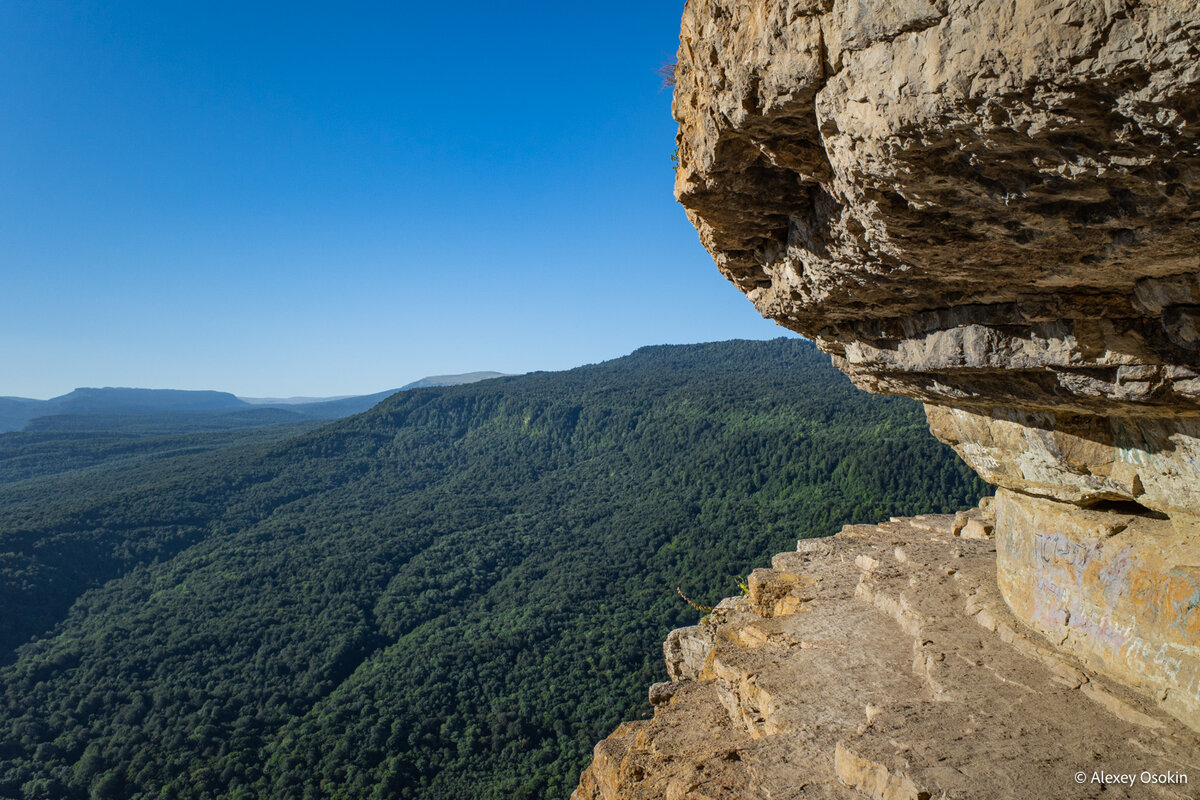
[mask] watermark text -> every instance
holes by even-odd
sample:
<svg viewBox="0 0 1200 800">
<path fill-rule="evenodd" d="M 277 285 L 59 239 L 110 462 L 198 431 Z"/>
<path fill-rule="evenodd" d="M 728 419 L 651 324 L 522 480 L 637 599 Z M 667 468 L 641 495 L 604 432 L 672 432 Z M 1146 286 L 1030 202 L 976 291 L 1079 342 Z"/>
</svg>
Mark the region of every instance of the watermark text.
<svg viewBox="0 0 1200 800">
<path fill-rule="evenodd" d="M 1118 773 L 1111 773 L 1097 770 L 1095 771 L 1080 771 L 1075 774 L 1075 781 L 1079 784 L 1090 784 L 1107 786 L 1164 785 L 1185 785 L 1189 783 L 1187 774 L 1180 772 L 1157 772 L 1146 770 L 1138 772 Z"/>
</svg>

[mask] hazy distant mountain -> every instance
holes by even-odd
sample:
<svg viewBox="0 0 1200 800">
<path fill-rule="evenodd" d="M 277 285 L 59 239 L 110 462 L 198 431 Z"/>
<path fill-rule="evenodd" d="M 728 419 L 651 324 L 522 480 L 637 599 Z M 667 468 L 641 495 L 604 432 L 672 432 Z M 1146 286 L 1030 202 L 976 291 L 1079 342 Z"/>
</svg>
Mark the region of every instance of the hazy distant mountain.
<svg viewBox="0 0 1200 800">
<path fill-rule="evenodd" d="M 28 420 L 32 418 L 34 409 L 41 405 L 44 401 L 25 398 L 9 397 L 0 397 L 0 432 L 12 431 L 21 429 Z"/>
<path fill-rule="evenodd" d="M 239 396 L 238 399 L 253 405 L 284 406 L 299 405 L 336 401 L 358 397 L 354 395 L 341 395 L 326 397 L 313 397 L 299 396 L 284 398 L 268 398 Z"/>
<path fill-rule="evenodd" d="M 0 398 L 0 432 L 21 430 L 34 419 L 69 416 L 80 418 L 111 417 L 130 418 L 150 415 L 201 414 L 214 415 L 248 410 L 254 408 L 228 392 L 127 388 L 122 387 L 88 388 L 84 387 L 45 401 L 22 398 Z M 78 420 L 73 427 L 78 427 Z"/>
<path fill-rule="evenodd" d="M 480 371 L 453 375 L 446 375 L 428 376 L 418 380 L 402 386 L 400 390 L 406 390 L 442 386 L 451 386 L 468 384 L 488 379 L 507 376 L 507 374 L 493 371 Z"/>
<path fill-rule="evenodd" d="M 125 388 L 78 388 L 67 394 L 44 401 L 17 397 L 0 397 L 0 433 L 27 430 L 40 432 L 99 431 L 158 435 L 209 430 L 220 430 L 312 420 L 332 420 L 364 412 L 395 393 L 410 389 L 467 384 L 504 375 L 492 370 L 464 374 L 429 376 L 396 389 L 358 396 L 267 398 L 239 398 L 228 392 Z"/>
<path fill-rule="evenodd" d="M 281 406 L 313 419 L 334 419 L 349 416 L 366 411 L 398 392 L 414 389 L 435 387 L 465 385 L 492 378 L 505 377 L 504 373 L 489 371 L 481 371 L 469 373 L 449 375 L 428 376 L 395 389 L 387 390 L 369 395 L 340 397 L 305 403 L 295 403 Z"/>
<path fill-rule="evenodd" d="M 176 412 L 200 412 L 229 411 L 248 408 L 249 405 L 228 392 L 159 389 L 122 388 L 107 387 L 103 388 L 78 388 L 70 393 L 46 401 L 40 410 L 42 415 L 53 414 L 130 414 Z"/>
<path fill-rule="evenodd" d="M 422 388 L 465 385 L 488 379 L 505 376 L 506 374 L 492 371 L 481 371 L 469 373 L 450 375 L 428 376 L 395 389 L 387 390 L 369 395 L 332 398 L 318 402 L 282 406 L 312 419 L 336 419 L 364 412 L 398 392 Z"/>
<path fill-rule="evenodd" d="M 372 397 L 381 400 L 398 391 L 439 386 L 463 385 L 495 377 L 502 377 L 507 374 L 493 371 L 480 371 L 469 373 L 446 375 L 427 376 L 394 389 L 367 395 L 344 395 L 323 397 L 297 396 L 284 398 L 270 397 L 254 397 L 238 396 L 239 400 L 253 405 L 286 406 L 328 404 L 341 401 Z"/>
<path fill-rule="evenodd" d="M 336 419 L 364 412 L 373 407 L 383 400 L 402 390 L 398 389 L 391 389 L 373 394 L 330 399 L 319 402 L 279 406 L 310 419 Z"/>
</svg>

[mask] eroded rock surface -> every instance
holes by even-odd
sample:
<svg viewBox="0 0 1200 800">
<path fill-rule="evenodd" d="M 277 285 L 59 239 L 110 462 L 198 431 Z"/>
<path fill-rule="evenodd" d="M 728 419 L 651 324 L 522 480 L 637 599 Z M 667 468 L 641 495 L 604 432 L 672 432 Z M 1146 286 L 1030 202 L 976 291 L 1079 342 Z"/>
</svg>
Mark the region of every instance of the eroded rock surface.
<svg viewBox="0 0 1200 800">
<path fill-rule="evenodd" d="M 697 626 L 673 632 L 664 649 L 672 684 L 652 692 L 653 719 L 626 723 L 600 745 L 572 800 L 875 798 L 882 800 L 1013 798 L 1193 798 L 1200 786 L 1200 737 L 1156 704 L 1100 676 L 1083 663 L 1027 631 L 1001 599 L 996 587 L 996 542 L 962 537 L 969 526 L 986 532 L 990 519 L 975 511 L 970 516 L 928 516 L 871 526 L 849 526 L 836 537 L 805 541 L 751 576 L 749 596 L 724 601 Z M 1092 780 L 1094 772 L 1155 776 L 1163 782 L 1126 785 Z"/>
<path fill-rule="evenodd" d="M 654 719 L 627 724 L 599 746 L 575 798 L 988 798 L 1195 797 L 1200 790 L 1200 103 L 1200 4 L 1178 0 L 688 0 L 683 18 L 673 107 L 679 127 L 676 193 L 720 269 L 768 317 L 815 340 L 861 388 L 924 401 L 931 430 L 999 489 L 995 500 L 972 514 L 851 527 L 831 539 L 807 542 L 749 577 L 749 597 L 725 601 L 697 627 L 673 632 L 664 649 L 671 682 L 653 687 Z M 1134 786 L 1094 777 L 1105 773 L 1139 775 Z"/>
<path fill-rule="evenodd" d="M 816 340 L 860 386 L 991 416 L 1051 415 L 1065 428 L 1087 429 L 1089 416 L 1150 418 L 1194 458 L 1200 409 L 1200 122 L 1200 9 L 1185 0 L 1041 0 L 1030 2 L 903 0 L 899 2 L 691 0 L 684 13 L 674 110 L 680 124 L 676 193 L 723 272 L 769 317 Z M 1200 482 L 1194 463 L 1184 460 L 1190 480 Z M 1134 488 L 1112 490 L 1137 500 Z"/>
<path fill-rule="evenodd" d="M 1195 651 L 1200 635 L 1200 545 L 1194 532 L 1178 532 L 1170 521 L 1117 511 L 1092 511 L 1000 489 L 995 503 L 1000 592 L 1019 617 L 1061 649 L 1074 653 L 1093 668 L 1145 692 L 1163 708 L 1194 727 L 1200 716 L 1200 662 Z"/>
<path fill-rule="evenodd" d="M 688 0 L 683 17 L 674 102 L 679 127 L 676 193 L 720 269 L 768 317 L 815 340 L 860 387 L 924 401 L 931 429 L 1001 492 L 999 581 L 1006 600 L 1024 623 L 1111 676 L 1168 703 L 1181 720 L 1200 729 L 1200 330 L 1200 4 L 1181 0 Z M 1079 554 L 1070 568 L 1042 557 L 1059 545 Z M 1156 575 L 1148 590 L 1136 575 Z"/>
<path fill-rule="evenodd" d="M 722 271 L 752 299 L 763 314 L 819 340 L 864 384 L 955 402 L 967 395 L 1012 392 L 1026 405 L 1111 410 L 1111 402 L 1171 406 L 1200 397 L 1194 367 L 1198 345 L 1195 313 L 1200 305 L 1200 211 L 1193 199 L 1200 188 L 1200 13 L 1190 1 L 1053 0 L 899 0 L 885 3 L 854 0 L 690 0 L 683 18 L 674 109 L 680 126 L 676 192 Z M 1045 368 L 1072 369 L 1075 381 L 1063 377 Z"/>
</svg>

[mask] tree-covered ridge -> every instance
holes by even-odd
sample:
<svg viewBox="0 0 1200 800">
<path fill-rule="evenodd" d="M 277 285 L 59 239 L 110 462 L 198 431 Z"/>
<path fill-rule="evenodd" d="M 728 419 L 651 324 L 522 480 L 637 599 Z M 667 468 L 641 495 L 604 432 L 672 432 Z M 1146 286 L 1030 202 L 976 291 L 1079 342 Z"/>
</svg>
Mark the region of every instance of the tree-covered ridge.
<svg viewBox="0 0 1200 800">
<path fill-rule="evenodd" d="M 697 616 L 673 594 L 676 585 L 706 603 L 737 591 L 735 580 L 799 537 L 833 533 L 843 523 L 968 505 L 985 490 L 948 450 L 931 439 L 916 403 L 858 393 L 811 345 L 797 340 L 645 348 L 623 359 L 573 370 L 398 394 L 367 413 L 285 441 L 237 446 L 114 470 L 102 479 L 70 472 L 0 488 L 0 576 L 6 615 L 13 597 L 32 598 L 104 564 L 106 581 L 80 595 L 51 634 L 20 648 L 0 674 L 0 797 L 343 797 L 457 798 L 566 797 L 596 741 L 623 719 L 645 713 L 644 688 L 661 675 L 660 643 L 669 630 Z"/>
<path fill-rule="evenodd" d="M 303 421 L 298 423 L 248 426 L 244 429 L 229 430 L 230 426 L 207 430 L 192 430 L 191 420 L 174 414 L 170 419 L 155 421 L 155 428 L 130 430 L 131 426 L 106 418 L 107 427 L 69 432 L 65 430 L 0 433 L 0 485 L 75 470 L 99 467 L 108 472 L 147 460 L 189 456 L 228 446 L 293 437 L 320 426 L 324 421 Z"/>
</svg>

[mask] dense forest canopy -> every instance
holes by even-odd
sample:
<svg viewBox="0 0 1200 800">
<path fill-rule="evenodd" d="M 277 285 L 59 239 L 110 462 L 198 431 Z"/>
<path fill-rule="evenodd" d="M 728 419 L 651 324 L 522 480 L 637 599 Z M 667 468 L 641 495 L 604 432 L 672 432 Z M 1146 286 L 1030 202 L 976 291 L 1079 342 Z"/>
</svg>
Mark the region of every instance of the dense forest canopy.
<svg viewBox="0 0 1200 800">
<path fill-rule="evenodd" d="M 832 534 L 844 523 L 968 506 L 987 490 L 947 449 L 930 438 L 918 404 L 859 393 L 806 341 L 784 340 L 647 348 L 602 365 L 397 394 L 365 413 L 314 430 L 197 434 L 192 448 L 145 443 L 131 452 L 93 435 L 120 455 L 88 454 L 89 438 L 59 435 L 0 448 L 0 598 L 6 625 L 0 640 L 0 796 L 24 798 L 566 798 L 597 741 L 625 718 L 646 714 L 645 687 L 664 676 L 660 644 L 670 629 L 697 620 L 674 587 L 705 603 L 737 592 L 737 579 L 801 537 Z M 55 471 L 45 465 L 56 448 L 73 453 L 80 467 Z"/>
</svg>

